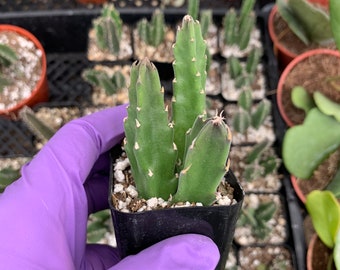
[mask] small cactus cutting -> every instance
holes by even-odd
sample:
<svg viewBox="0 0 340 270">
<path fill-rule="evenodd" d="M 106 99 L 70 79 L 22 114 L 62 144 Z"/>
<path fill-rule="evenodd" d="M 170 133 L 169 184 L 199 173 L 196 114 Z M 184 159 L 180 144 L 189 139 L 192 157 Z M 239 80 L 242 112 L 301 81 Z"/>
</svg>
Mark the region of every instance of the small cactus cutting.
<svg viewBox="0 0 340 270">
<path fill-rule="evenodd" d="M 188 15 L 183 18 L 182 26 L 177 31 L 176 42 L 173 47 L 175 60 L 173 64 L 175 76 L 173 83 L 174 92 L 172 102 L 172 114 L 169 118 L 167 107 L 164 104 L 164 94 L 156 67 L 146 58 L 132 65 L 130 78 L 128 115 L 124 122 L 125 134 L 125 149 L 131 164 L 131 169 L 140 197 L 147 199 L 153 197 L 160 197 L 166 200 L 171 197 L 174 202 L 182 201 L 199 202 L 209 206 L 215 201 L 215 193 L 227 169 L 227 163 L 231 142 L 231 133 L 221 114 L 207 119 L 205 109 L 206 45 L 203 40 L 199 22 Z"/>
</svg>

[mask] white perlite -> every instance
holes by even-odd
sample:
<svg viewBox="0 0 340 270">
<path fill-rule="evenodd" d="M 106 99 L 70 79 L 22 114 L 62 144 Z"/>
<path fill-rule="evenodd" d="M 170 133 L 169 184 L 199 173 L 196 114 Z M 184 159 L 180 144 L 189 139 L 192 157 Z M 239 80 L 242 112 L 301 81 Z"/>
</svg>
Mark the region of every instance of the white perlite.
<svg viewBox="0 0 340 270">
<path fill-rule="evenodd" d="M 9 80 L 10 84 L 5 86 L 1 92 L 0 90 L 0 110 L 10 109 L 11 108 L 21 101 L 29 97 L 40 79 L 42 70 L 42 65 L 41 60 L 42 52 L 37 48 L 35 46 L 33 42 L 21 36 L 15 32 L 3 31 L 0 34 L 0 44 L 5 44 L 12 48 L 17 53 L 18 60 L 8 67 L 0 67 L 0 73 Z"/>
</svg>

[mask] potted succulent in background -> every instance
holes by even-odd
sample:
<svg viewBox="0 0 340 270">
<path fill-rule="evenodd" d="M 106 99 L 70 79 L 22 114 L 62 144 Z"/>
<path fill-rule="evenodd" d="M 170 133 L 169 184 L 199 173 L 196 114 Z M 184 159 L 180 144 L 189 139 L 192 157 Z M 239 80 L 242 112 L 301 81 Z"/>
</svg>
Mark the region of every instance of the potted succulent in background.
<svg viewBox="0 0 340 270">
<path fill-rule="evenodd" d="M 237 12 L 235 8 L 229 8 L 223 18 L 222 25 L 219 36 L 220 36 L 219 41 L 220 53 L 223 57 L 227 58 L 232 55 L 239 57 L 246 57 L 251 49 L 255 47 L 262 47 L 262 43 L 260 41 L 260 32 L 256 25 L 256 16 L 254 10 L 255 0 L 244 0 L 241 5 L 240 12 Z"/>
<path fill-rule="evenodd" d="M 217 269 L 224 269 L 228 251 L 232 241 L 236 223 L 244 196 L 243 191 L 230 170 L 226 175 L 228 155 L 231 143 L 231 133 L 220 114 L 206 119 L 205 115 L 206 49 L 199 23 L 188 15 L 183 18 L 182 26 L 178 29 L 173 51 L 175 59 L 173 65 L 175 77 L 173 81 L 172 115 L 168 116 L 168 109 L 164 105 L 164 94 L 162 90 L 157 69 L 147 58 L 132 65 L 129 98 L 128 116 L 124 123 L 126 137 L 124 146 L 131 168 L 133 179 L 125 176 L 124 171 L 128 165 L 126 158 L 121 157 L 114 167 L 110 200 L 118 247 L 123 257 L 137 252 L 167 237 L 190 232 L 203 234 L 212 238 L 219 248 L 221 256 Z"/>
<path fill-rule="evenodd" d="M 251 89 L 251 95 L 253 100 L 260 100 L 265 98 L 266 86 L 266 82 L 265 77 L 263 71 L 263 65 L 260 63 L 262 55 L 262 50 L 259 48 L 253 48 L 249 53 L 246 61 L 243 61 L 238 58 L 234 56 L 230 56 L 227 60 L 226 64 L 222 66 L 222 74 L 221 78 L 222 90 L 222 95 L 225 100 L 230 101 L 237 101 L 240 94 L 244 89 Z"/>
<path fill-rule="evenodd" d="M 266 139 L 271 143 L 275 141 L 275 137 L 272 118 L 271 120 L 271 105 L 270 100 L 264 99 L 259 102 L 255 103 L 252 98 L 252 91 L 248 88 L 243 90 L 242 90 L 238 98 L 237 104 L 230 103 L 225 106 L 225 111 L 228 119 L 230 119 L 231 130 L 233 135 L 233 145 L 254 144 L 259 143 Z"/>
<path fill-rule="evenodd" d="M 284 70 L 280 77 L 277 87 L 277 93 L 276 97 L 279 111 L 283 119 L 288 126 L 291 126 L 302 123 L 305 117 L 305 111 L 295 106 L 291 98 L 294 87 L 301 86 L 311 95 L 316 91 L 319 91 L 336 102 L 340 104 L 340 94 L 338 90 L 340 83 L 339 84 L 340 64 L 340 54 L 337 50 L 323 49 L 315 49 L 304 53 L 295 58 Z"/>
<path fill-rule="evenodd" d="M 11 117 L 15 117 L 16 113 L 25 105 L 32 106 L 40 102 L 47 101 L 48 97 L 48 87 L 46 71 L 46 55 L 43 47 L 36 37 L 28 31 L 20 27 L 12 25 L 0 25 L 0 115 Z"/>
<path fill-rule="evenodd" d="M 155 62 L 166 63 L 171 63 L 173 60 L 173 55 L 171 47 L 175 40 L 175 32 L 171 26 L 166 25 L 163 11 L 159 9 L 155 9 L 151 16 L 151 20 L 149 21 L 145 18 L 143 18 L 137 22 L 135 29 L 133 30 L 134 50 L 134 58 L 140 60 L 146 57 Z"/>
<path fill-rule="evenodd" d="M 311 96 L 315 91 L 319 91 L 335 102 L 340 103 L 339 85 L 340 63 L 340 55 L 339 51 L 340 45 L 340 22 L 338 12 L 340 8 L 340 2 L 331 0 L 329 4 L 330 26 L 334 39 L 334 43 L 338 50 L 324 49 L 316 49 L 307 51 L 296 57 L 283 71 L 280 77 L 277 87 L 277 101 L 279 111 L 283 119 L 288 126 L 292 126 L 295 124 L 301 124 L 305 116 L 305 112 L 301 108 L 297 108 L 293 103 L 291 98 L 292 94 L 292 89 L 297 86 L 302 86 Z"/>
<path fill-rule="evenodd" d="M 116 105 L 128 103 L 127 82 L 129 81 L 130 67 L 129 65 L 119 65 L 109 66 L 101 65 L 97 65 L 92 68 L 85 69 L 82 73 L 82 78 L 87 82 L 93 86 L 92 97 L 92 102 L 94 106 L 116 106 Z"/>
<path fill-rule="evenodd" d="M 331 28 L 329 11 L 321 6 L 306 0 L 277 0 L 275 5 L 272 9 L 268 19 L 268 27 L 270 36 L 273 42 L 275 52 L 279 63 L 279 67 L 283 70 L 287 66 L 290 61 L 300 54 L 309 50 L 322 47 L 331 48 L 335 47 Z"/>
<path fill-rule="evenodd" d="M 299 104 L 309 104 L 308 106 L 304 105 L 307 111 L 307 115 L 303 123 L 289 128 L 284 135 L 282 147 L 282 156 L 285 166 L 292 176 L 293 185 L 300 199 L 305 203 L 305 196 L 313 190 L 316 189 L 322 190 L 326 188 L 334 190 L 335 193 L 340 192 L 337 183 L 339 179 L 340 149 L 340 104 L 334 102 L 320 92 L 314 92 L 312 97 L 302 88 L 295 88 L 294 94 L 299 97 Z"/>
<path fill-rule="evenodd" d="M 314 229 L 315 229 L 316 233 L 313 237 L 308 247 L 307 258 L 307 270 L 330 269 L 340 269 L 340 205 L 332 192 L 328 191 L 313 191 L 307 196 L 306 205 L 307 210 L 311 217 Z"/>
<path fill-rule="evenodd" d="M 93 27 L 89 30 L 88 50 L 87 54 L 90 61 L 101 61 L 108 60 L 112 61 L 119 60 L 126 60 L 132 58 L 132 52 L 131 31 L 130 27 L 124 24 L 120 16 L 119 10 L 115 9 L 114 4 L 105 4 L 101 11 L 101 15 L 93 20 Z"/>
</svg>

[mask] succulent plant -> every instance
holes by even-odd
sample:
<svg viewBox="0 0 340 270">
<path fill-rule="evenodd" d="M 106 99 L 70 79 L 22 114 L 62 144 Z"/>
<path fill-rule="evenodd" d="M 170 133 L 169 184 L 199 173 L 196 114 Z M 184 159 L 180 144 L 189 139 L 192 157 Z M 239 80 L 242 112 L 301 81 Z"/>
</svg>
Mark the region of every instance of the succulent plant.
<svg viewBox="0 0 340 270">
<path fill-rule="evenodd" d="M 156 47 L 162 43 L 164 39 L 165 31 L 166 26 L 165 25 L 164 13 L 159 9 L 155 9 L 155 10 L 152 15 L 151 20 L 152 21 L 148 21 L 145 17 L 137 23 L 137 25 L 138 33 L 141 39 L 147 44 Z"/>
<path fill-rule="evenodd" d="M 275 171 L 279 167 L 280 162 L 275 156 L 271 155 L 266 155 L 265 152 L 270 146 L 271 143 L 267 140 L 265 140 L 260 143 L 255 145 L 247 156 L 245 160 L 246 165 L 243 176 L 247 182 L 260 177 L 264 177 L 269 174 Z"/>
<path fill-rule="evenodd" d="M 6 67 L 12 64 L 19 59 L 15 51 L 10 47 L 4 44 L 0 44 L 0 66 L 4 66 Z"/>
<path fill-rule="evenodd" d="M 313 4 L 306 0 L 276 0 L 278 11 L 282 18 L 287 22 L 288 26 L 302 42 L 308 45 L 312 43 L 322 44 L 326 44 L 333 40 L 333 34 L 331 28 L 330 18 L 329 14 L 323 9 L 317 5 Z"/>
<path fill-rule="evenodd" d="M 328 191 L 323 191 L 315 190 L 307 195 L 305 204 L 308 212 L 311 217 L 313 226 L 318 236 L 325 245 L 332 250 L 333 256 L 330 256 L 328 265 L 332 265 L 333 259 L 337 270 L 340 269 L 340 205 L 337 199 L 332 192 Z"/>
<path fill-rule="evenodd" d="M 33 110 L 26 106 L 24 108 L 19 111 L 19 115 L 22 120 L 33 133 L 39 138 L 44 141 L 48 141 L 55 133 L 55 131 L 44 123 L 44 122 L 37 118 Z"/>
<path fill-rule="evenodd" d="M 11 167 L 6 167 L 0 170 L 0 193 L 2 193 L 8 185 L 9 185 L 20 177 L 20 170 L 18 169 L 14 169 Z"/>
<path fill-rule="evenodd" d="M 315 91 L 312 97 L 316 106 L 309 109 L 303 123 L 289 128 L 285 134 L 283 139 L 282 152 L 284 164 L 289 172 L 299 178 L 304 179 L 310 179 L 315 169 L 332 153 L 340 148 L 340 133 L 339 104 L 335 103 L 318 91 Z M 310 99 L 305 92 L 303 95 L 305 100 L 311 103 Z M 299 90 L 303 92 L 303 88 Z"/>
<path fill-rule="evenodd" d="M 96 42 L 98 46 L 101 50 L 108 50 L 111 54 L 118 55 L 120 48 L 120 44 L 122 35 L 123 23 L 120 17 L 120 13 L 116 10 L 113 4 L 108 4 L 103 6 L 100 16 L 93 21 L 94 28 L 96 37 Z"/>
<path fill-rule="evenodd" d="M 252 227 L 252 232 L 257 238 L 261 239 L 265 239 L 271 231 L 267 223 L 273 218 L 277 208 L 274 202 L 267 202 L 265 203 L 261 203 L 256 207 L 251 207 L 243 208 L 240 217 L 238 221 L 238 226 L 243 226 L 248 225 Z"/>
<path fill-rule="evenodd" d="M 332 33 L 338 50 L 340 50 L 340 22 L 339 18 L 340 2 L 336 0 L 330 0 L 329 3 L 330 20 Z"/>
<path fill-rule="evenodd" d="M 191 16 L 194 20 L 198 20 L 199 11 L 200 7 L 200 1 L 198 0 L 188 0 L 187 14 Z"/>
<path fill-rule="evenodd" d="M 206 101 L 205 91 L 206 73 L 206 45 L 203 39 L 199 22 L 188 15 L 183 18 L 182 25 L 177 31 L 176 42 L 173 47 L 175 60 L 173 64 L 175 77 L 173 81 L 172 115 L 168 116 L 168 110 L 164 104 L 164 92 L 161 86 L 157 68 L 146 58 L 133 64 L 131 70 L 131 81 L 129 89 L 129 99 L 128 116 L 124 123 L 126 137 L 125 144 L 125 149 L 131 164 L 132 173 L 140 196 L 144 198 L 160 197 L 166 200 L 171 197 L 174 202 L 183 201 L 200 202 L 206 205 L 212 204 L 215 199 L 215 193 L 227 169 L 226 167 L 231 141 L 231 134 L 221 115 L 206 119 L 205 107 Z"/>
<path fill-rule="evenodd" d="M 87 230 L 87 242 L 90 243 L 97 243 L 104 237 L 106 233 L 112 231 L 111 218 L 110 211 L 106 209 L 95 213 L 91 214 L 88 219 Z"/>
<path fill-rule="evenodd" d="M 10 47 L 4 44 L 0 44 L 0 66 L 7 67 L 14 63 L 14 62 L 18 60 L 18 57 L 15 51 Z M 0 93 L 3 89 L 3 88 L 11 83 L 11 81 L 0 73 Z"/>
<path fill-rule="evenodd" d="M 92 85 L 104 89 L 107 95 L 111 95 L 116 93 L 120 90 L 126 87 L 126 80 L 124 76 L 120 71 L 116 71 L 111 77 L 106 72 L 102 70 L 90 69 L 86 69 L 82 74 L 83 79 Z"/>
<path fill-rule="evenodd" d="M 261 49 L 257 48 L 253 48 L 250 52 L 246 62 L 244 66 L 240 59 L 235 56 L 230 56 L 228 60 L 228 62 L 230 77 L 234 80 L 236 88 L 240 88 L 243 86 L 250 86 L 253 82 L 255 78 L 257 70 L 257 67 L 260 61 L 262 54 L 262 53 Z"/>
<path fill-rule="evenodd" d="M 230 7 L 223 18 L 224 40 L 223 38 L 224 44 L 231 46 L 232 45 L 238 46 L 240 50 L 246 49 L 249 43 L 251 33 L 256 23 L 256 17 L 254 12 L 255 0 L 243 0 L 239 14 L 235 8 L 231 8 Z"/>
<path fill-rule="evenodd" d="M 261 100 L 260 102 L 255 105 L 255 109 L 253 109 L 253 101 L 251 95 L 251 91 L 248 87 L 247 89 L 243 90 L 240 95 L 238 100 L 238 104 L 239 110 L 235 115 L 232 120 L 232 125 L 235 131 L 242 134 L 246 134 L 248 128 L 251 126 L 257 129 L 261 126 L 266 118 L 270 113 L 271 107 L 271 103 L 266 99 Z"/>
</svg>

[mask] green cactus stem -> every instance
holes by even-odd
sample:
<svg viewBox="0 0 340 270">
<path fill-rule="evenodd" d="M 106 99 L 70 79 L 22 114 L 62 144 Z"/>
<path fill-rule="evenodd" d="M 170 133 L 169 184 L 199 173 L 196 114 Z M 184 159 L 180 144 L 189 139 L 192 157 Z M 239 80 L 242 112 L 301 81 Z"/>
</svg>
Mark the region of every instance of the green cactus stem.
<svg viewBox="0 0 340 270">
<path fill-rule="evenodd" d="M 4 44 L 0 44 L 0 66 L 4 66 L 7 67 L 14 63 L 14 62 L 18 60 L 18 57 L 15 51 L 10 47 Z"/>
<path fill-rule="evenodd" d="M 111 77 L 104 71 L 92 69 L 86 69 L 82 74 L 83 79 L 92 85 L 95 86 L 99 87 L 105 90 L 106 94 L 109 96 L 114 94 L 126 87 L 126 80 L 124 76 L 120 71 L 116 71 Z"/>
<path fill-rule="evenodd" d="M 240 88 L 247 85 L 247 86 L 251 86 L 255 79 L 258 65 L 260 62 L 260 58 L 261 60 L 262 53 L 261 49 L 257 48 L 253 48 L 250 52 L 246 62 L 242 63 L 240 59 L 239 59 L 235 56 L 230 56 L 228 60 L 228 70 L 231 78 L 234 80 L 236 88 Z"/>
<path fill-rule="evenodd" d="M 14 169 L 11 167 L 6 167 L 0 170 L 0 193 L 2 193 L 8 185 L 9 185 L 20 177 L 20 170 L 18 169 Z"/>
<path fill-rule="evenodd" d="M 228 158 L 231 142 L 231 132 L 221 116 L 216 116 L 210 119 L 206 120 L 203 127 L 192 142 L 187 151 L 183 168 L 179 173 L 178 189 L 173 200 L 179 202 L 179 201 L 200 202 L 204 205 L 211 205 L 216 200 L 215 193 L 218 186 L 226 172 L 226 161 Z M 206 175 L 210 179 L 205 179 L 202 175 Z M 217 153 L 213 155 L 207 154 L 208 153 Z"/>
<path fill-rule="evenodd" d="M 238 104 L 239 110 L 235 115 L 232 120 L 232 125 L 235 131 L 242 134 L 246 134 L 247 130 L 251 126 L 257 130 L 264 122 L 266 118 L 270 113 L 271 109 L 271 103 L 266 99 L 262 100 L 254 106 L 251 97 L 251 91 L 248 87 L 247 89 L 243 90 L 240 95 L 238 100 Z"/>
<path fill-rule="evenodd" d="M 201 11 L 199 20 L 201 24 L 202 37 L 203 36 L 205 39 L 207 36 L 208 30 L 210 25 L 212 25 L 213 21 L 213 19 L 212 10 L 208 9 L 209 10 L 203 10 Z"/>
<path fill-rule="evenodd" d="M 164 13 L 159 9 L 157 9 L 153 12 L 150 23 L 146 18 L 144 18 L 137 23 L 137 27 L 139 36 L 145 43 L 154 47 L 158 46 L 162 43 L 164 39 L 166 26 L 165 25 Z"/>
<path fill-rule="evenodd" d="M 198 0 L 188 0 L 187 14 L 191 16 L 194 20 L 197 20 L 198 19 L 199 11 L 200 1 Z"/>
<path fill-rule="evenodd" d="M 242 2 L 240 14 L 239 15 L 235 9 L 230 7 L 223 18 L 224 40 L 223 38 L 224 44 L 229 46 L 234 45 L 238 46 L 241 50 L 245 50 L 249 44 L 250 36 L 256 22 L 256 17 L 254 12 L 255 0 L 245 0 Z"/>
<path fill-rule="evenodd" d="M 172 118 L 175 128 L 174 141 L 178 148 L 179 164 L 183 164 L 183 158 L 185 143 L 185 134 L 192 126 L 198 115 L 205 115 L 205 99 L 206 71 L 206 45 L 203 39 L 199 22 L 194 20 L 189 16 L 184 16 L 182 26 L 177 32 L 176 41 L 173 47 L 174 58 L 173 67 L 175 76 L 173 82 Z"/>
<path fill-rule="evenodd" d="M 238 221 L 238 226 L 245 226 L 250 225 L 252 229 L 252 234 L 260 239 L 265 239 L 271 231 L 268 225 L 268 223 L 274 216 L 277 210 L 275 203 L 271 202 L 262 203 L 257 207 L 250 207 L 246 209 L 242 209 L 242 212 L 239 220 Z"/>
<path fill-rule="evenodd" d="M 112 54 L 117 55 L 120 51 L 120 43 L 122 35 L 123 22 L 120 17 L 120 13 L 115 9 L 113 4 L 107 4 L 102 8 L 101 16 L 94 20 L 93 24 L 96 36 L 96 42 L 98 46 L 101 50 L 107 50 Z"/>
<path fill-rule="evenodd" d="M 130 80 L 128 116 L 124 122 L 125 136 L 125 150 L 130 161 L 132 174 L 140 197 L 147 198 L 154 197 L 173 198 L 173 202 L 183 201 L 200 202 L 206 205 L 212 204 L 215 199 L 215 193 L 227 170 L 226 166 L 231 142 L 231 133 L 222 116 L 217 115 L 206 120 L 205 105 L 206 98 L 204 89 L 206 76 L 205 70 L 206 66 L 206 46 L 203 40 L 199 22 L 194 20 L 191 16 L 187 15 L 183 18 L 182 27 L 178 29 L 176 42 L 173 47 L 175 59 L 173 64 L 175 75 L 171 114 L 168 113 L 168 108 L 164 104 L 164 92 L 160 84 L 159 76 L 156 68 L 147 58 L 132 64 Z"/>
<path fill-rule="evenodd" d="M 129 90 L 129 96 L 130 104 L 128 108 L 128 116 L 124 123 L 126 135 L 126 142 L 125 146 L 133 171 L 137 189 L 142 197 L 146 198 L 157 197 L 168 199 L 170 195 L 175 193 L 177 186 L 177 180 L 174 175 L 177 153 L 173 140 L 173 135 L 174 131 L 173 127 L 168 121 L 168 113 L 164 106 L 164 94 L 156 67 L 147 59 L 143 60 L 133 65 L 131 71 L 131 84 Z"/>
<path fill-rule="evenodd" d="M 327 115 L 332 116 L 339 122 L 340 122 L 340 104 L 337 103 L 333 101 L 324 95 L 320 92 L 319 91 L 315 91 L 313 94 L 313 97 L 316 105 L 320 110 L 322 112 Z"/>
<path fill-rule="evenodd" d="M 340 5 L 340 1 L 334 0 L 330 0 L 329 3 L 330 20 L 332 33 L 338 50 L 340 51 L 340 20 L 339 15 Z"/>
<path fill-rule="evenodd" d="M 280 163 L 280 160 L 276 158 L 276 156 L 266 153 L 271 144 L 267 139 L 255 145 L 248 154 L 245 160 L 246 165 L 243 174 L 244 179 L 249 182 L 259 177 L 264 177 L 273 172 L 277 169 Z"/>
<path fill-rule="evenodd" d="M 33 133 L 39 138 L 44 141 L 48 141 L 55 133 L 55 131 L 39 119 L 36 116 L 33 110 L 26 106 L 24 108 L 20 110 L 19 115 L 22 120 Z"/>
<path fill-rule="evenodd" d="M 286 21 L 289 27 L 301 41 L 307 45 L 312 44 L 310 43 L 324 44 L 328 43 L 333 40 L 333 36 L 331 28 L 330 20 L 330 16 L 321 8 L 305 0 L 277 0 L 276 2 L 278 9 L 278 11 L 283 19 Z"/>
</svg>

